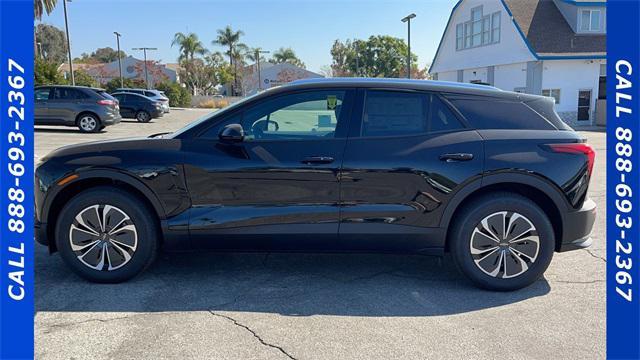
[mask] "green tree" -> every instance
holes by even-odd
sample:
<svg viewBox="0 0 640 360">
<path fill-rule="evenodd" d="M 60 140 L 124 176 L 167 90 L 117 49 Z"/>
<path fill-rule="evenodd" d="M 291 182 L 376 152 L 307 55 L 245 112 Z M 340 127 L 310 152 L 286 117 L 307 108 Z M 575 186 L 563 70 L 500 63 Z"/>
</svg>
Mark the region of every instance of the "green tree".
<svg viewBox="0 0 640 360">
<path fill-rule="evenodd" d="M 269 62 L 274 63 L 288 63 L 302 68 L 306 68 L 305 64 L 297 57 L 294 51 L 290 48 L 280 48 L 275 52 Z"/>
<path fill-rule="evenodd" d="M 58 65 L 66 61 L 67 61 L 67 46 L 65 33 L 61 30 L 54 26 L 46 24 L 38 24 L 35 29 L 35 39 L 37 43 L 40 43 L 40 47 L 42 51 L 42 54 L 37 53 L 37 57 L 42 58 L 50 62 L 52 62 Z M 38 48 L 37 51 L 41 51 Z"/>
<path fill-rule="evenodd" d="M 85 71 L 81 69 L 74 70 L 74 72 L 75 86 L 81 86 L 98 87 L 99 83 L 91 76 Z"/>
<path fill-rule="evenodd" d="M 207 51 L 198 37 L 195 33 L 183 34 L 185 33 L 177 32 L 174 36 L 171 46 L 178 45 L 180 50 L 179 62 L 185 60 L 193 60 L 196 54 L 201 55 L 205 55 Z"/>
<path fill-rule="evenodd" d="M 40 59 L 36 58 L 34 66 L 34 85 L 56 85 L 67 84 L 67 81 L 58 70 L 58 66 L 54 63 L 50 62 Z"/>
<path fill-rule="evenodd" d="M 169 99 L 170 106 L 179 107 L 189 107 L 191 104 L 191 95 L 189 91 L 175 82 L 164 82 L 156 85 L 156 89 L 164 92 Z"/>
<path fill-rule="evenodd" d="M 246 55 L 246 59 L 247 59 L 252 62 L 257 62 L 259 58 L 260 62 L 262 62 L 266 61 L 265 57 L 260 53 L 263 49 L 260 47 L 254 47 L 256 48 L 251 48 L 247 50 Z"/>
<path fill-rule="evenodd" d="M 80 58 L 75 58 L 73 62 L 92 64 L 105 63 L 109 63 L 118 60 L 118 54 L 122 58 L 126 57 L 126 53 L 121 50 L 120 53 L 109 46 L 104 48 L 99 48 L 95 51 L 90 54 L 82 53 Z"/>
<path fill-rule="evenodd" d="M 34 17 L 38 20 L 40 20 L 44 12 L 46 11 L 47 15 L 51 13 L 55 7 L 57 3 L 57 0 L 34 0 Z"/>
<path fill-rule="evenodd" d="M 228 25 L 223 29 L 217 29 L 217 38 L 212 42 L 214 45 L 218 45 L 228 47 L 226 53 L 229 57 L 229 63 L 233 71 L 233 75 L 232 94 L 236 94 L 238 86 L 238 60 L 243 59 L 243 54 L 248 47 L 244 44 L 240 42 L 240 38 L 245 34 L 241 30 L 235 31 Z"/>
<path fill-rule="evenodd" d="M 401 39 L 383 35 L 369 37 L 367 40 L 348 40 L 344 42 L 336 40 L 332 46 L 331 53 L 333 59 L 332 68 L 334 75 L 339 76 L 387 77 L 406 77 L 406 56 L 408 49 L 406 43 Z M 424 71 L 417 70 L 417 56 L 411 53 L 412 67 L 412 72 L 419 76 L 425 77 Z"/>
</svg>

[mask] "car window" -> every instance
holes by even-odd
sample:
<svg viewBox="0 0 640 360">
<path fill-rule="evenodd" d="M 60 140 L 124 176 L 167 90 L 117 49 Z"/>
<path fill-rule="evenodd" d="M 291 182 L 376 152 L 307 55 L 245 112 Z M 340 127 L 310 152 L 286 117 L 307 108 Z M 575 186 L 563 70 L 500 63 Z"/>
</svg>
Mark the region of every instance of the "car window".
<svg viewBox="0 0 640 360">
<path fill-rule="evenodd" d="M 479 129 L 503 129 L 556 130 L 555 126 L 530 107 L 520 101 L 467 95 L 448 95 L 447 97 L 451 102 L 462 114 L 473 127 Z"/>
<path fill-rule="evenodd" d="M 89 97 L 89 96 L 85 94 L 81 91 L 76 89 L 70 88 L 54 88 L 54 93 L 53 99 L 58 100 L 74 100 L 85 99 Z"/>
<path fill-rule="evenodd" d="M 34 92 L 36 102 L 37 101 L 41 101 L 45 100 L 45 101 L 49 99 L 50 90 L 52 90 L 49 88 L 43 88 L 39 89 L 36 89 Z"/>
<path fill-rule="evenodd" d="M 436 95 L 430 95 L 431 99 L 429 109 L 429 132 L 450 131 L 458 130 L 464 128 L 463 124 L 460 121 L 453 113 L 449 107 Z"/>
<path fill-rule="evenodd" d="M 321 91 L 308 91 L 280 96 L 266 100 L 244 111 L 240 122 L 245 132 L 245 141 L 260 140 L 281 140 L 331 138 L 335 136 L 336 127 L 341 119 L 341 113 L 346 92 L 342 90 L 323 90 Z M 205 132 L 202 136 L 210 138 L 217 137 L 220 130 L 224 125 L 239 121 L 240 118 L 236 115 Z"/>
<path fill-rule="evenodd" d="M 365 100 L 361 136 L 379 136 L 410 135 L 422 133 L 427 131 L 427 104 L 428 94 L 392 91 L 383 91 L 373 90 L 367 92 Z"/>
<path fill-rule="evenodd" d="M 115 97 L 119 102 L 121 102 L 122 103 L 126 101 L 126 95 L 122 94 L 116 94 L 111 96 Z"/>
</svg>

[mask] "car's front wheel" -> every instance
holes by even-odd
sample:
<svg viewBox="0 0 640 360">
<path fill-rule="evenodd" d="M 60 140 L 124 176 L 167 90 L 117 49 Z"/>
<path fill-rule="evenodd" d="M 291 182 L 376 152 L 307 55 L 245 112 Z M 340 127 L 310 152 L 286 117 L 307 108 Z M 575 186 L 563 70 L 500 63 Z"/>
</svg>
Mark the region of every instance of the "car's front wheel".
<svg viewBox="0 0 640 360">
<path fill-rule="evenodd" d="M 494 193 L 489 196 L 479 198 L 466 205 L 461 211 L 452 225 L 450 238 L 450 248 L 454 261 L 463 274 L 480 287 L 492 290 L 507 291 L 519 289 L 532 284 L 544 273 L 551 261 L 553 255 L 555 242 L 553 228 L 546 213 L 532 201 L 520 195 L 509 193 Z"/>
<path fill-rule="evenodd" d="M 136 114 L 136 120 L 139 122 L 146 123 L 150 121 L 151 120 L 151 116 L 148 112 L 144 111 L 138 111 Z"/>
<path fill-rule="evenodd" d="M 155 258 L 158 245 L 158 234 L 155 220 L 149 215 L 153 212 L 141 201 L 130 193 L 111 187 L 97 187 L 83 192 L 75 196 L 63 207 L 56 225 L 56 244 L 64 261 L 80 276 L 91 281 L 105 283 L 113 283 L 125 281 L 142 272 Z"/>
<path fill-rule="evenodd" d="M 80 131 L 87 133 L 97 132 L 101 130 L 102 126 L 99 119 L 95 116 L 91 114 L 82 114 L 77 121 L 77 125 Z"/>
</svg>

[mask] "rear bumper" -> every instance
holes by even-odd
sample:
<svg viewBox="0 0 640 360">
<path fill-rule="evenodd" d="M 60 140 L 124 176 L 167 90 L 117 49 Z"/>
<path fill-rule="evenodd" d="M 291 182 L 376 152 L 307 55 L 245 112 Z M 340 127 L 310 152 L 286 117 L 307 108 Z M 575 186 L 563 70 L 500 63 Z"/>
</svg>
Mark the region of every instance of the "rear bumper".
<svg viewBox="0 0 640 360">
<path fill-rule="evenodd" d="M 594 201 L 588 198 L 584 203 L 581 209 L 577 211 L 565 214 L 565 217 L 563 227 L 563 234 L 562 241 L 558 249 L 559 252 L 581 249 L 588 247 L 592 244 L 592 239 L 590 236 L 596 217 L 596 205 Z"/>
<path fill-rule="evenodd" d="M 119 114 L 117 115 L 113 115 L 105 117 L 102 120 L 103 125 L 108 126 L 118 124 L 122 119 L 122 118 Z"/>
</svg>

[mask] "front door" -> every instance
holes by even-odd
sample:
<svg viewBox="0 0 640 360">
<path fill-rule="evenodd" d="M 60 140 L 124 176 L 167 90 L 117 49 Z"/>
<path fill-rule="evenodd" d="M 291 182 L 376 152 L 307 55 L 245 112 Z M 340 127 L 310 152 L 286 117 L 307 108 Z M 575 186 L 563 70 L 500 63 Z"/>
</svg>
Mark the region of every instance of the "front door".
<svg viewBox="0 0 640 360">
<path fill-rule="evenodd" d="M 354 91 L 340 89 L 304 91 L 271 97 L 227 115 L 196 139 L 185 142 L 185 170 L 193 207 L 190 215 L 189 230 L 193 244 L 197 247 L 237 249 L 297 248 L 308 249 L 316 246 L 325 247 L 329 241 L 336 241 L 339 221 L 339 187 L 338 178 L 346 140 L 346 126 Z M 232 143 L 218 140 L 220 129 L 229 124 L 241 124 L 245 132 L 244 141 Z"/>
<path fill-rule="evenodd" d="M 49 97 L 51 92 L 51 88 L 47 87 L 35 89 L 34 94 L 35 98 L 34 115 L 34 124 L 39 125 L 47 124 L 49 117 L 48 107 Z"/>
<path fill-rule="evenodd" d="M 446 101 L 436 94 L 410 91 L 369 90 L 360 94 L 364 108 L 359 126 L 352 127 L 344 156 L 341 187 L 341 203 L 340 246 L 349 250 L 363 250 L 373 248 L 392 251 L 398 250 L 425 251 L 442 248 L 440 222 L 445 206 L 458 189 L 460 184 L 481 176 L 483 159 L 482 139 L 476 131 L 466 128 L 463 121 L 456 116 Z"/>
<path fill-rule="evenodd" d="M 577 121 L 586 121 L 590 120 L 591 108 L 591 102 L 592 90 L 579 90 L 578 109 Z"/>
</svg>

